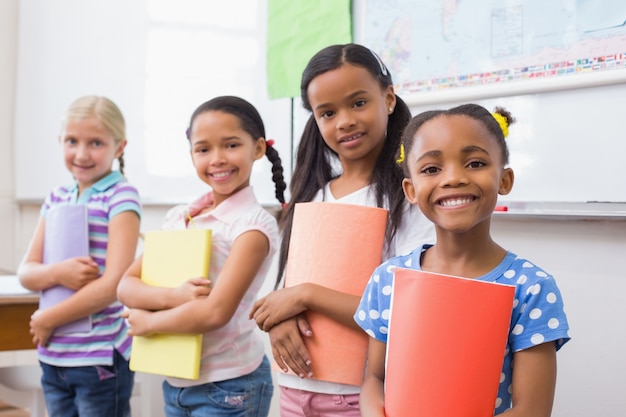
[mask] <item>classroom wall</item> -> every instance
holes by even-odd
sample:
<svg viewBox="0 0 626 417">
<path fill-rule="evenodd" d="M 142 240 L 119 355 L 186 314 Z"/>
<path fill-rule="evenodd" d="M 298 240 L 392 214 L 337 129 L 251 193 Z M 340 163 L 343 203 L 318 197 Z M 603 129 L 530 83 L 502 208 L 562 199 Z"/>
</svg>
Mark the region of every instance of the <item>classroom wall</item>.
<svg viewBox="0 0 626 417">
<path fill-rule="evenodd" d="M 16 233 L 15 222 L 17 214 L 17 206 L 14 200 L 14 185 L 13 144 L 12 140 L 14 107 L 14 88 L 16 77 L 17 35 L 17 10 L 18 0 L 5 0 L 0 3 L 0 91 L 3 91 L 0 95 L 0 271 L 12 269 L 15 265 L 16 253 Z"/>
<path fill-rule="evenodd" d="M 626 221 L 599 220 L 593 221 L 538 217 L 521 218 L 503 215 L 493 219 L 493 236 L 505 247 L 533 261 L 556 276 L 562 291 L 574 339 L 559 352 L 559 377 L 553 417 L 614 417 L 626 410 L 626 382 L 623 377 L 626 372 L 626 364 L 622 352 L 626 337 L 623 331 L 626 327 L 626 276 L 619 262 L 626 252 Z M 14 166 L 11 158 L 13 143 L 13 113 L 15 74 L 17 5 L 19 0 L 2 0 L 0 4 L 0 72 L 0 110 L 0 269 L 14 272 L 26 248 L 37 219 L 39 203 L 17 203 L 14 198 Z M 168 206 L 146 205 L 141 229 L 146 230 L 158 227 Z M 271 416 L 279 416 L 275 404 Z M 33 175 L 45 175 L 33 169 Z M 266 285 L 263 291 L 268 291 L 271 285 Z M 156 389 L 151 395 L 161 395 Z"/>
</svg>

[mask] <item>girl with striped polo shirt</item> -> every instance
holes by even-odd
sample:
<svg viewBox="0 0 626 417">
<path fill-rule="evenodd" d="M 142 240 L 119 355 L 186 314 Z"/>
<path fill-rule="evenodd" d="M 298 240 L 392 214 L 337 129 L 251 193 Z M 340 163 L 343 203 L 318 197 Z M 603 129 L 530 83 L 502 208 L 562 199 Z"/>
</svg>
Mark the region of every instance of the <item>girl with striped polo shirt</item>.
<svg viewBox="0 0 626 417">
<path fill-rule="evenodd" d="M 74 178 L 74 183 L 53 189 L 42 204 L 40 219 L 18 272 L 23 287 L 38 292 L 60 284 L 76 291 L 72 296 L 48 308 L 34 313 L 30 323 L 33 341 L 38 347 L 39 360 L 42 368 L 42 385 L 49 416 L 121 417 L 130 415 L 130 399 L 133 383 L 133 375 L 128 366 L 130 343 L 125 322 L 121 315 L 123 306 L 116 298 L 116 287 L 123 273 L 134 259 L 139 233 L 141 209 L 138 192 L 123 176 L 123 154 L 126 143 L 124 118 L 118 107 L 106 97 L 86 96 L 73 101 L 67 112 L 60 137 L 66 167 Z M 51 208 L 63 205 L 86 205 L 88 210 L 89 256 L 71 258 L 61 262 L 43 264 L 44 234 L 47 214 Z M 91 331 L 72 333 L 54 330 L 58 327 L 83 317 L 91 317 Z M 115 159 L 119 160 L 119 171 L 112 168 Z"/>
</svg>

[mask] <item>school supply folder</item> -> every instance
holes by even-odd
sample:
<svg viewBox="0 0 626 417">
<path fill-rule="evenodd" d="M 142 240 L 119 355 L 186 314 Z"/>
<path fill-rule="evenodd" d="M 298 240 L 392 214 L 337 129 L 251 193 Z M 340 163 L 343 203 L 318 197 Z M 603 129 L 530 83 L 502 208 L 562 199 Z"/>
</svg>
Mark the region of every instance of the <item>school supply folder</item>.
<svg viewBox="0 0 626 417">
<path fill-rule="evenodd" d="M 46 214 L 44 234 L 43 263 L 48 264 L 57 263 L 74 257 L 89 256 L 88 210 L 86 205 L 63 205 L 50 208 Z M 38 307 L 43 310 L 52 306 L 68 298 L 74 294 L 75 290 L 58 285 L 42 291 Z M 91 317 L 87 316 L 55 328 L 54 334 L 60 334 L 86 332 L 90 331 L 92 327 Z"/>
<path fill-rule="evenodd" d="M 400 268 L 395 271 L 387 349 L 385 387 L 385 412 L 387 417 L 425 416 L 432 417 L 484 417 L 493 416 L 508 334 L 515 291 L 514 286 Z"/>
<path fill-rule="evenodd" d="M 362 294 L 373 271 L 381 262 L 385 231 L 388 213 L 385 209 L 346 204 L 313 202 L 296 204 L 295 209 L 286 270 L 285 286 L 288 287 L 303 283 L 315 283 L 342 292 L 358 296 Z M 314 335 L 303 338 L 312 360 L 313 378 L 359 386 L 362 382 L 368 342 L 367 335 L 361 331 L 350 328 L 316 312 L 307 311 L 306 315 Z"/>
<path fill-rule="evenodd" d="M 192 229 L 188 230 L 166 230 L 150 231 L 145 234 L 141 279 L 148 285 L 173 288 L 194 277 L 208 277 L 211 248 L 211 231 L 206 229 Z M 156 334 L 149 336 L 133 336 L 130 360 L 130 370 L 188 379 L 198 379 L 202 346 L 202 334 Z"/>
</svg>

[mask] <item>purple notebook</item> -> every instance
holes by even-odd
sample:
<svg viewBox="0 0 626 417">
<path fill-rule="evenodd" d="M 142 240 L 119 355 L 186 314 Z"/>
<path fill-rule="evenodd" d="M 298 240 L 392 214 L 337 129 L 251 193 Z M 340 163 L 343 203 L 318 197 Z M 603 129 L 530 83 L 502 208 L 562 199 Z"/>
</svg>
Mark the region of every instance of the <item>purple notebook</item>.
<svg viewBox="0 0 626 417">
<path fill-rule="evenodd" d="M 70 258 L 89 255 L 88 213 L 86 205 L 63 205 L 50 208 L 46 215 L 43 261 L 44 264 L 56 263 Z M 73 295 L 76 291 L 60 285 L 42 291 L 39 304 L 39 309 L 45 309 Z M 54 333 L 69 333 L 88 332 L 92 329 L 91 317 L 85 317 L 56 328 Z"/>
</svg>

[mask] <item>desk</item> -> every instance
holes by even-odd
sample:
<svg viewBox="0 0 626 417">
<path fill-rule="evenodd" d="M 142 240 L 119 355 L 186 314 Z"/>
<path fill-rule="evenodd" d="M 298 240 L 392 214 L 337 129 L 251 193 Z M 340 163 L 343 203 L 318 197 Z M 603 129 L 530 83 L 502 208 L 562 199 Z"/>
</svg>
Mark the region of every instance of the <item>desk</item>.
<svg viewBox="0 0 626 417">
<path fill-rule="evenodd" d="M 38 306 L 39 299 L 39 295 L 28 291 L 22 288 L 16 276 L 12 275 L 0 276 L 0 327 L 2 330 L 0 333 L 0 351 L 34 349 L 35 347 L 32 342 L 32 337 L 29 332 L 29 322 L 31 316 Z"/>
</svg>

